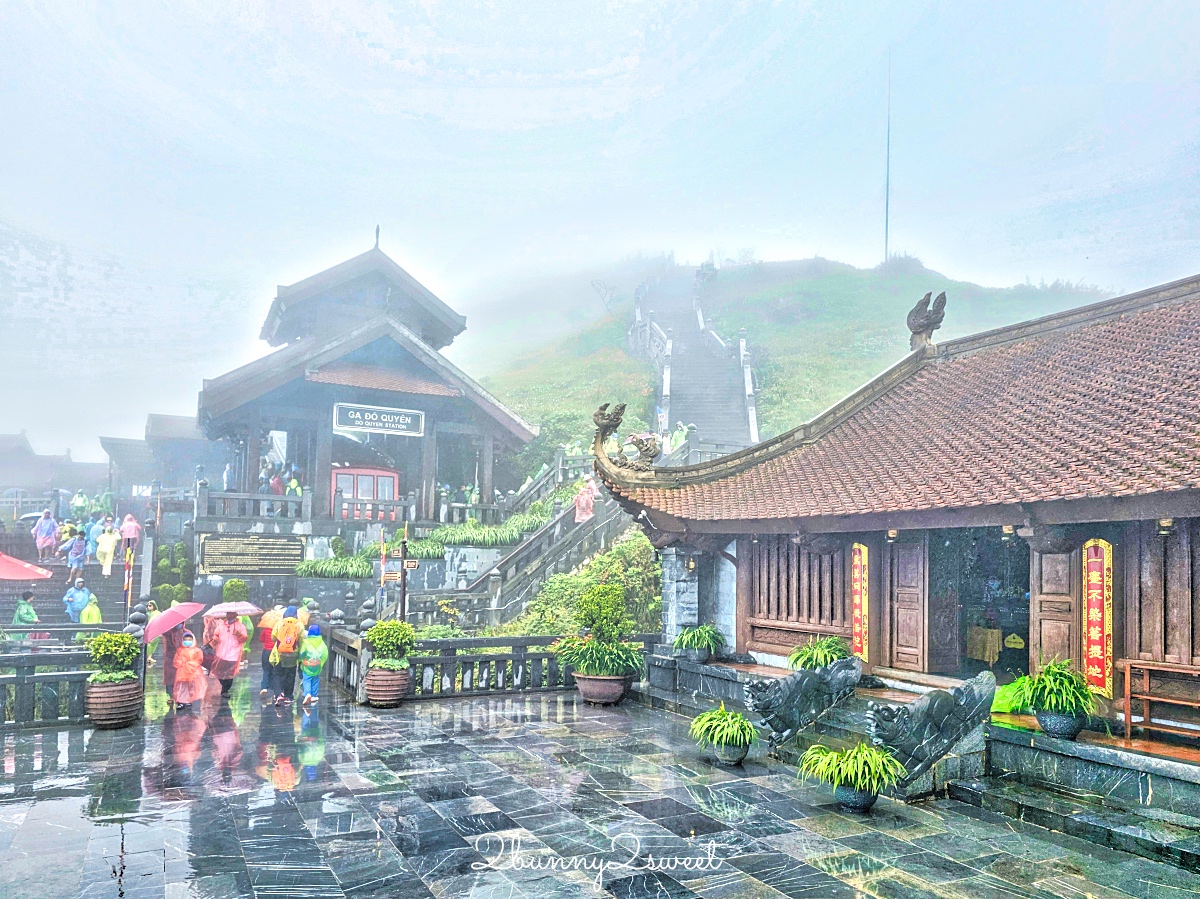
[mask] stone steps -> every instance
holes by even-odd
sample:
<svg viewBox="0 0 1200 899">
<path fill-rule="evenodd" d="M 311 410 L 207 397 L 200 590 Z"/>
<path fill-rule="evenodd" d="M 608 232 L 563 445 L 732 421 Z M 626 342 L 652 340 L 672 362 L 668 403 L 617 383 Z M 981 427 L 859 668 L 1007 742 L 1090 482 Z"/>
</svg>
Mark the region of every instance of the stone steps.
<svg viewBox="0 0 1200 899">
<path fill-rule="evenodd" d="M 1117 802 L 1095 794 L 1054 785 L 1036 786 L 1020 783 L 1013 774 L 953 781 L 948 785 L 951 798 L 1022 821 L 1080 838 L 1092 843 L 1173 865 L 1200 873 L 1200 818 L 1159 808 Z"/>
</svg>

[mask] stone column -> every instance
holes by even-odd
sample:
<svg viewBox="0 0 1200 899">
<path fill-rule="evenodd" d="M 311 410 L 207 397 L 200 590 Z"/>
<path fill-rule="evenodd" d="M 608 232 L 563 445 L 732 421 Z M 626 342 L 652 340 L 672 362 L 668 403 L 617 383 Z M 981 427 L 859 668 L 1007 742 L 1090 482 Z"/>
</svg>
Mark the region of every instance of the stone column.
<svg viewBox="0 0 1200 899">
<path fill-rule="evenodd" d="M 684 627 L 698 625 L 698 565 L 689 572 L 687 562 L 693 555 L 693 551 L 683 548 L 669 547 L 662 551 L 663 636 L 669 644 Z"/>
<path fill-rule="evenodd" d="M 311 513 L 314 518 L 328 519 L 331 515 L 332 449 L 333 436 L 332 429 L 332 415 L 320 418 L 315 425 L 315 453 L 307 492 L 311 497 Z"/>
<path fill-rule="evenodd" d="M 480 482 L 478 486 L 480 491 L 480 502 L 484 504 L 490 504 L 494 502 L 493 482 L 493 469 L 495 449 L 494 444 L 494 436 L 489 433 L 482 436 L 481 445 L 480 472 Z"/>
</svg>

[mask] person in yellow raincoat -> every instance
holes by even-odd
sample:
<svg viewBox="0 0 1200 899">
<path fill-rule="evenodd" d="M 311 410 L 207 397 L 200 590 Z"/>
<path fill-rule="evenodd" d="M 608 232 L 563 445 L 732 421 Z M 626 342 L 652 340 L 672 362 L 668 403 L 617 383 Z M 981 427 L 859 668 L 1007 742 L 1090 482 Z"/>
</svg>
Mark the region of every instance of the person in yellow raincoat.
<svg viewBox="0 0 1200 899">
<path fill-rule="evenodd" d="M 90 595 L 90 599 L 86 606 L 80 611 L 80 623 L 95 625 L 103 623 L 101 612 L 96 595 L 94 593 Z M 76 641 L 81 641 L 96 634 L 96 631 L 81 631 L 76 633 L 75 637 Z"/>
<path fill-rule="evenodd" d="M 110 524 L 105 527 L 104 532 L 97 537 L 96 544 L 96 559 L 101 563 L 103 576 L 110 578 L 117 544 L 120 542 L 120 536 Z"/>
</svg>

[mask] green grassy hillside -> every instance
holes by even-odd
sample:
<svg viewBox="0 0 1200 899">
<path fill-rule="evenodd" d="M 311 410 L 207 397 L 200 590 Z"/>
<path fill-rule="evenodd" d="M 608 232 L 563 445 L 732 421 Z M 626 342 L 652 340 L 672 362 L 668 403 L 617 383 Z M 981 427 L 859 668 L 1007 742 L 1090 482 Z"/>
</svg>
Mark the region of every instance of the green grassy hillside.
<svg viewBox="0 0 1200 899">
<path fill-rule="evenodd" d="M 1067 283 L 991 288 L 954 280 L 925 268 L 914 258 L 897 258 L 875 269 L 863 269 L 822 259 L 726 266 L 706 288 L 702 306 L 717 332 L 730 339 L 744 326 L 755 359 L 762 437 L 771 436 L 804 422 L 891 365 L 908 351 L 907 311 L 927 292 L 947 292 L 945 325 L 934 337 L 942 341 L 1103 299 L 1107 295 L 1095 288 Z M 592 412 L 602 401 L 628 402 L 627 430 L 643 429 L 651 419 L 655 396 L 654 372 L 649 363 L 630 356 L 625 349 L 625 332 L 632 303 L 626 294 L 610 316 L 583 325 L 545 345 L 527 350 L 483 380 L 488 388 L 544 429 L 542 435 L 518 463 L 535 469 L 561 443 L 590 438 Z M 509 330 L 509 340 L 521 340 Z"/>
<path fill-rule="evenodd" d="M 895 258 L 885 266 L 865 270 L 823 259 L 724 267 L 706 287 L 702 305 L 718 333 L 731 338 L 745 327 L 759 383 L 759 416 L 763 438 L 801 424 L 887 368 L 908 352 L 907 312 L 927 292 L 947 292 L 946 320 L 933 339 L 943 341 L 1104 299 L 1108 295 L 1095 288 L 1058 282 L 1048 286 L 1020 285 L 1009 288 L 990 288 L 951 279 L 925 268 L 914 258 Z"/>
</svg>

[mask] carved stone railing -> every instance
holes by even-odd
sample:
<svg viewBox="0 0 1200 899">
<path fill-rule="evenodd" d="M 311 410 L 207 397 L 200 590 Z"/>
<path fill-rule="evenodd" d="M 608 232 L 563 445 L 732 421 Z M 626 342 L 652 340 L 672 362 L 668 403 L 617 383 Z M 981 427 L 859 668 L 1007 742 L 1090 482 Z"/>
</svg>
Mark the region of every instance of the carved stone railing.
<svg viewBox="0 0 1200 899">
<path fill-rule="evenodd" d="M 550 648 L 561 636 L 513 636 L 509 637 L 476 637 L 418 642 L 408 659 L 413 673 L 412 699 L 443 699 L 459 696 L 498 695 L 528 692 L 561 691 L 573 689 L 574 683 L 571 668 L 560 665 Z M 370 650 L 361 637 L 345 629 L 334 628 L 330 636 L 330 661 L 326 668 L 328 679 L 359 698 L 361 675 L 369 665 Z M 633 634 L 625 639 L 650 650 L 661 640 L 661 634 Z"/>
<path fill-rule="evenodd" d="M 501 499 L 501 507 L 506 515 L 527 511 L 533 503 L 546 499 L 560 486 L 576 481 L 593 470 L 593 460 L 591 455 L 586 453 L 570 454 L 560 448 L 556 453 L 554 461 L 548 468 L 520 490 Z"/>
<path fill-rule="evenodd" d="M 83 667 L 91 663 L 87 650 L 75 650 L 12 652 L 0 654 L 0 669 L 13 672 L 0 674 L 0 726 L 4 729 L 37 728 L 86 723 L 86 681 L 91 672 Z"/>
<path fill-rule="evenodd" d="M 312 494 L 307 490 L 302 497 L 267 494 L 214 491 L 202 482 L 197 485 L 194 516 L 197 521 L 208 518 L 243 520 L 256 520 L 287 519 L 309 521 L 312 517 Z"/>
<path fill-rule="evenodd" d="M 666 454 L 656 463 L 656 467 L 681 467 L 711 461 L 744 449 L 744 445 L 704 440 L 692 433 L 686 441 Z"/>
<path fill-rule="evenodd" d="M 346 521 L 383 522 L 417 521 L 417 499 L 415 493 L 396 501 L 346 499 L 340 489 L 335 491 L 333 505 L 335 519 Z"/>
</svg>

